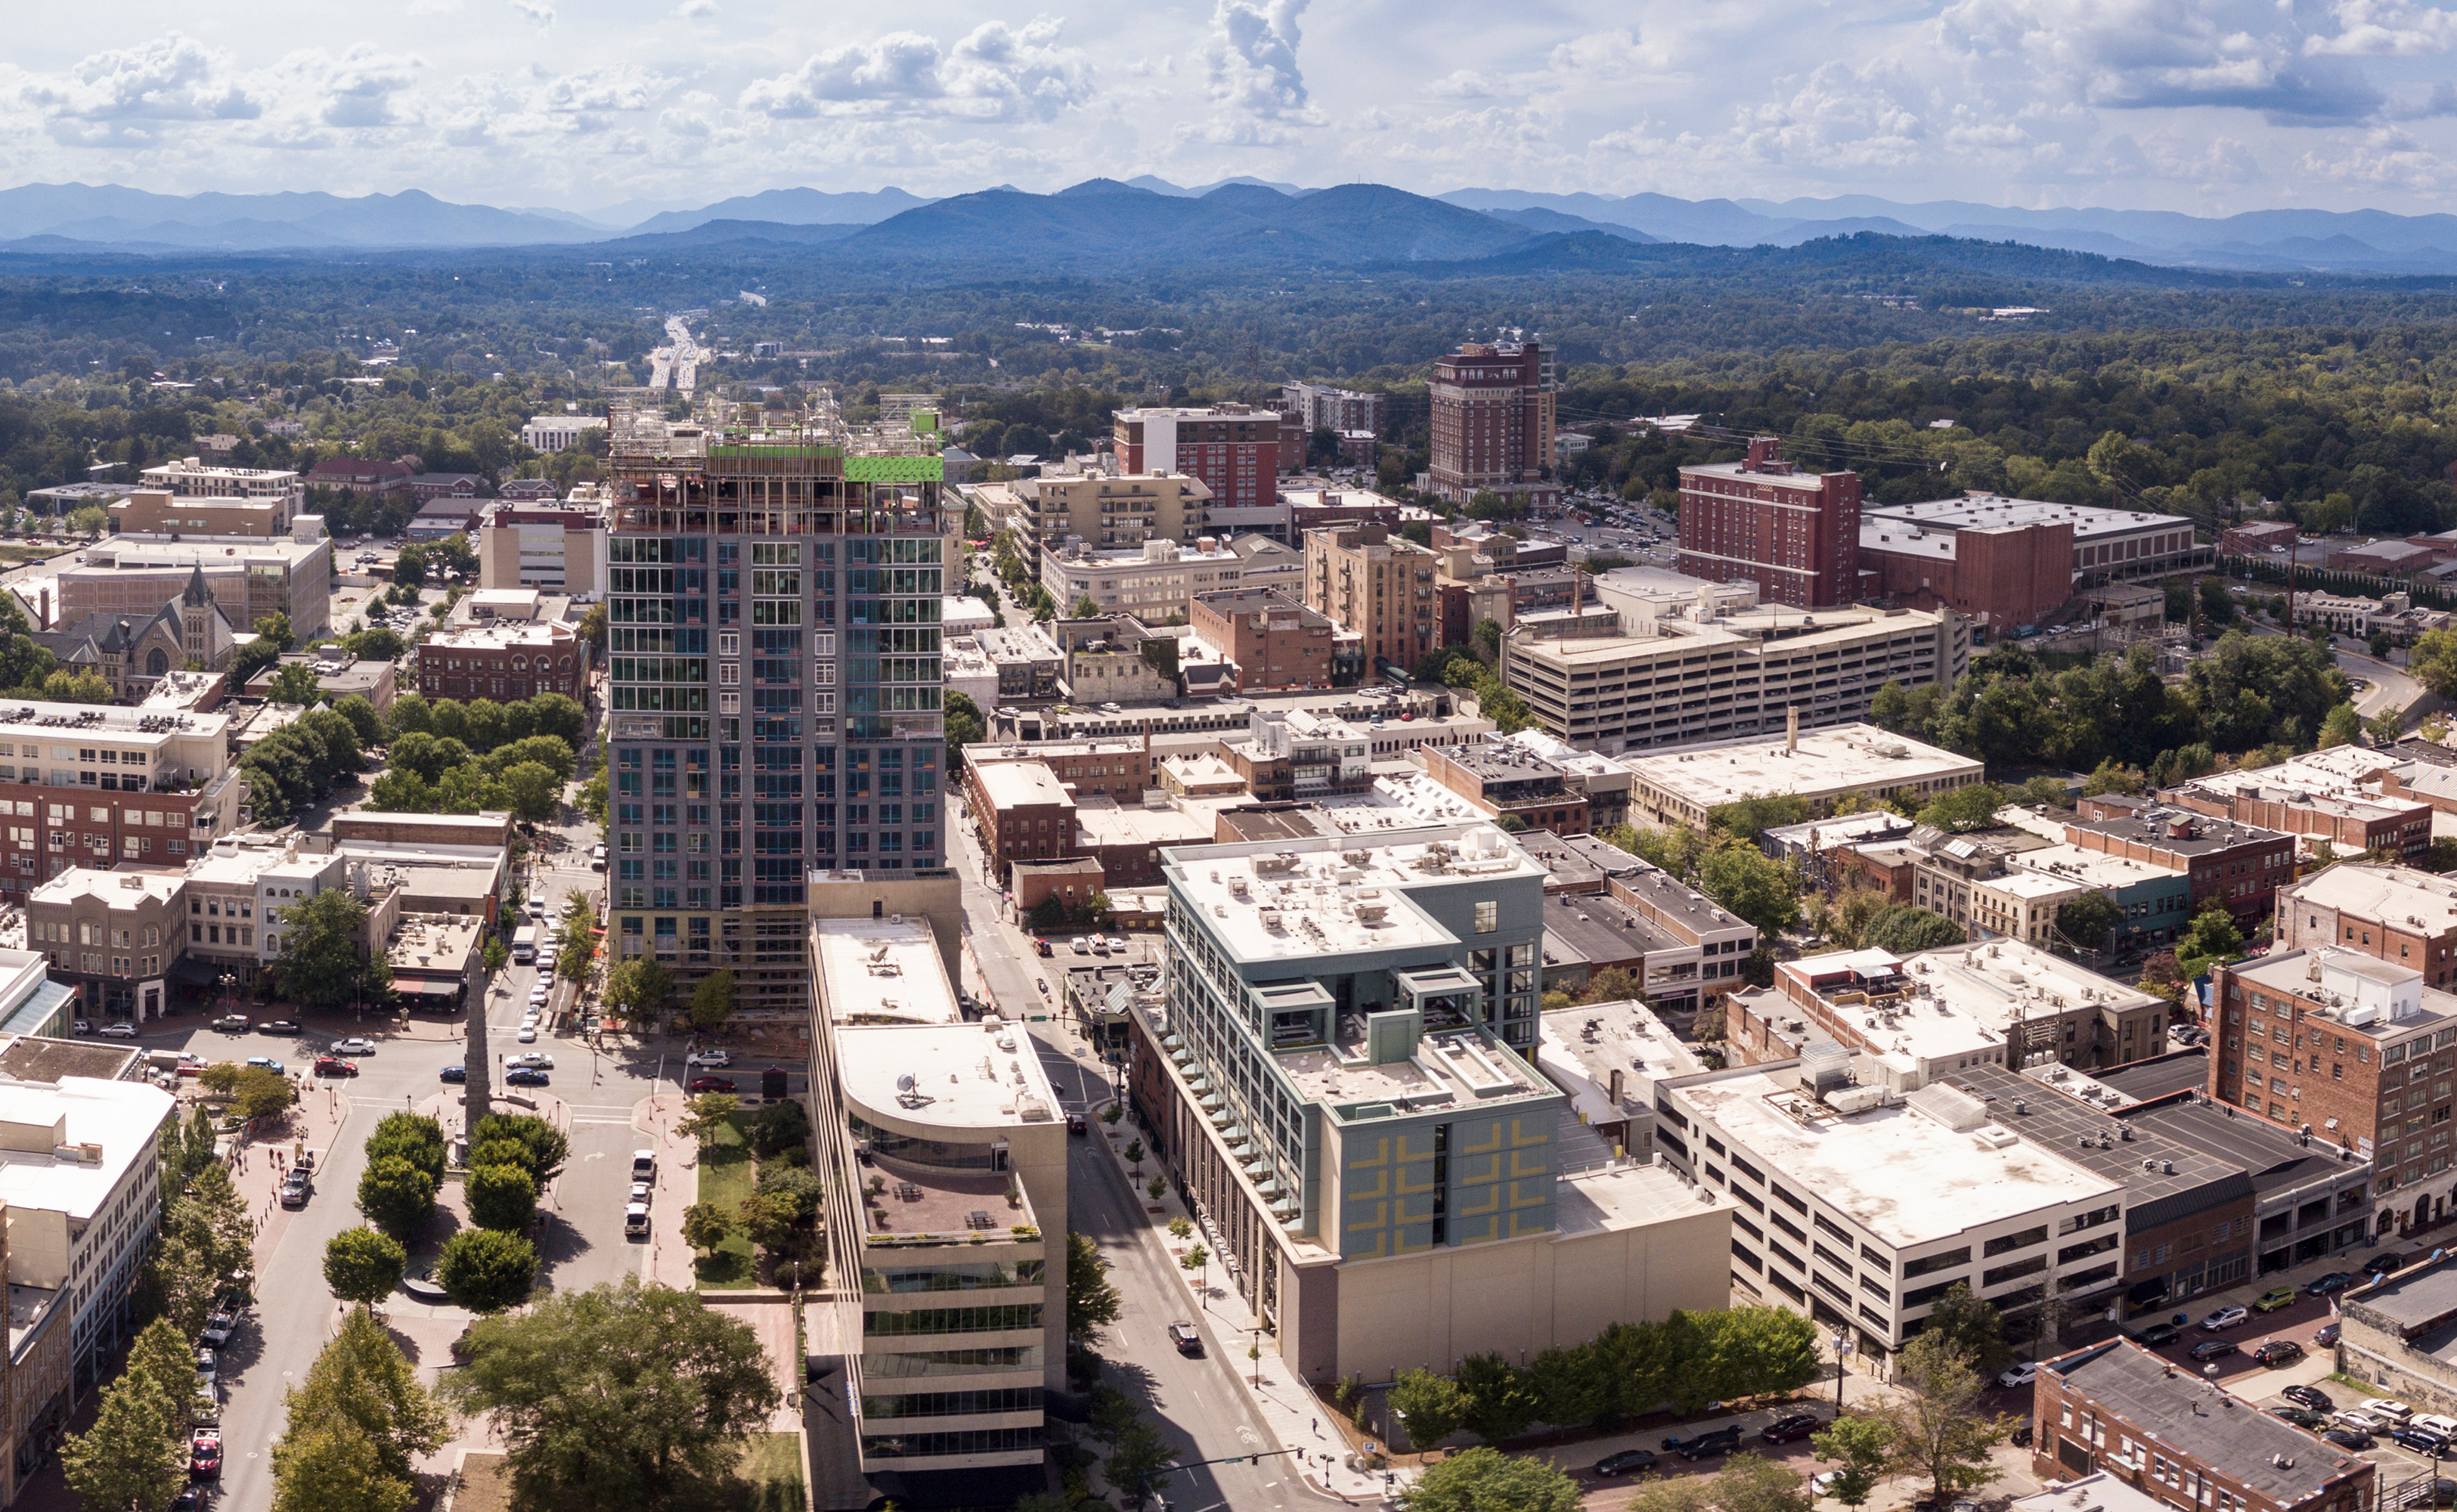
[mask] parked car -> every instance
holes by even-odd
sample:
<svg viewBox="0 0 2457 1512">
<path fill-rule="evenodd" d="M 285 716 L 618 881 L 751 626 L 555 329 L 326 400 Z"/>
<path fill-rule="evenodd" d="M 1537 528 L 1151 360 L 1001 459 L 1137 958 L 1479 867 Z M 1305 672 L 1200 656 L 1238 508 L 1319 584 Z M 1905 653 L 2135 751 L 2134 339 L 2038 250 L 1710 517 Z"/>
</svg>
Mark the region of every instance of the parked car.
<svg viewBox="0 0 2457 1512">
<path fill-rule="evenodd" d="M 211 1386 L 217 1380 L 218 1363 L 217 1351 L 210 1347 L 200 1346 L 195 1350 L 194 1358 L 197 1380 L 200 1385 Z"/>
<path fill-rule="evenodd" d="M 607 847 L 601 843 L 593 846 L 590 853 L 589 863 L 592 870 L 605 870 L 608 862 Z"/>
<path fill-rule="evenodd" d="M 99 1032 L 101 1037 L 118 1039 L 133 1039 L 136 1037 L 137 1031 L 134 1024 L 122 1021 L 106 1025 Z"/>
<path fill-rule="evenodd" d="M 79 1035 L 86 1035 L 93 1032 L 93 1026 L 90 1021 L 83 1019 L 77 1019 L 72 1022 L 72 1033 Z"/>
<path fill-rule="evenodd" d="M 2035 1361 L 2022 1361 L 2001 1373 L 1997 1382 L 2000 1387 L 2012 1389 L 2032 1383 L 2036 1377 L 2038 1367 Z"/>
<path fill-rule="evenodd" d="M 687 1067 L 727 1067 L 731 1066 L 730 1051 L 717 1047 L 693 1052 L 687 1056 Z"/>
<path fill-rule="evenodd" d="M 2365 1433 L 2343 1427 L 2333 1427 L 2323 1431 L 2320 1435 L 2324 1440 L 2340 1447 L 2357 1451 L 2366 1451 L 2375 1446 L 2371 1436 Z"/>
<path fill-rule="evenodd" d="M 2333 1347 L 2339 1342 L 2341 1327 L 2339 1321 L 2333 1320 L 2314 1332 L 2313 1338 L 2314 1345 L 2321 1347 Z"/>
<path fill-rule="evenodd" d="M 1200 1330 L 1192 1322 L 1180 1320 L 1167 1325 L 1167 1333 L 1172 1344 L 1182 1356 L 1200 1356 L 1205 1352 Z"/>
<path fill-rule="evenodd" d="M 2293 1384 L 2282 1389 L 2281 1395 L 2290 1401 L 2303 1407 L 2324 1412 L 2335 1411 L 2334 1401 L 2327 1394 L 2313 1386 L 2305 1384 Z"/>
<path fill-rule="evenodd" d="M 237 1319 L 234 1313 L 217 1311 L 210 1315 L 198 1336 L 199 1343 L 216 1351 L 226 1347 L 235 1332 Z"/>
<path fill-rule="evenodd" d="M 2305 1285 L 2305 1294 L 2314 1296 L 2323 1296 L 2345 1290 L 2354 1280 L 2353 1274 L 2339 1270 L 2315 1278 Z"/>
<path fill-rule="evenodd" d="M 1740 1425 L 1735 1424 L 1684 1440 L 1673 1435 L 1662 1440 L 1662 1447 L 1668 1452 L 1678 1453 L 1685 1460 L 1693 1461 L 1701 1459 L 1729 1454 L 1741 1446 L 1744 1431 Z"/>
<path fill-rule="evenodd" d="M 653 1179 L 655 1169 L 655 1152 L 651 1150 L 636 1150 L 632 1158 L 631 1177 L 634 1181 Z"/>
<path fill-rule="evenodd" d="M 320 1077 L 354 1077 L 360 1074 L 355 1063 L 338 1056 L 324 1056 L 317 1059 L 314 1065 L 314 1074 Z"/>
<path fill-rule="evenodd" d="M 466 1070 L 465 1065 L 455 1064 L 442 1067 L 439 1074 L 440 1080 L 445 1083 L 460 1084 L 466 1082 Z"/>
<path fill-rule="evenodd" d="M 2406 1256 L 2387 1252 L 2377 1252 L 2363 1262 L 2362 1270 L 2375 1277 L 2393 1273 L 2406 1265 Z"/>
<path fill-rule="evenodd" d="M 2328 1426 L 2328 1419 L 2322 1414 L 2303 1408 L 2292 1406 L 2282 1406 L 2269 1409 L 2271 1414 L 2297 1426 L 2317 1432 Z"/>
<path fill-rule="evenodd" d="M 1807 1437 L 1823 1428 L 1823 1419 L 1811 1413 L 1795 1413 L 1780 1416 L 1760 1431 L 1759 1437 L 1767 1443 L 1782 1443 Z"/>
<path fill-rule="evenodd" d="M 646 1239 L 650 1233 L 650 1222 L 649 1211 L 646 1206 L 634 1204 L 626 1208 L 624 1229 L 627 1239 Z"/>
<path fill-rule="evenodd" d="M 293 1169 L 284 1179 L 279 1194 L 280 1205 L 287 1208 L 304 1208 L 312 1191 L 312 1180 L 307 1172 Z"/>
<path fill-rule="evenodd" d="M 647 1207 L 651 1204 L 653 1195 L 653 1185 L 647 1182 L 635 1182 L 630 1186 L 628 1202 Z"/>
<path fill-rule="evenodd" d="M 254 1056 L 247 1059 L 245 1065 L 250 1067 L 272 1070 L 278 1074 L 283 1073 L 285 1068 L 282 1063 L 271 1057 L 265 1056 Z"/>
<path fill-rule="evenodd" d="M 2426 1430 L 2448 1440 L 2457 1440 L 2457 1418 L 2435 1414 L 2418 1414 L 2408 1419 L 2407 1426 Z"/>
<path fill-rule="evenodd" d="M 2302 1346 L 2291 1340 L 2272 1339 L 2258 1346 L 2252 1353 L 2252 1357 L 2262 1366 L 2274 1368 L 2290 1364 L 2303 1357 L 2305 1352 Z"/>
<path fill-rule="evenodd" d="M 2240 1305 L 2228 1305 L 2212 1312 L 2201 1320 L 2200 1327 L 2206 1331 L 2217 1332 L 2241 1325 L 2248 1320 L 2250 1315 L 2247 1309 Z"/>
<path fill-rule="evenodd" d="M 2357 1409 L 2347 1409 L 2332 1415 L 2332 1422 L 2338 1426 L 2361 1433 L 2370 1434 L 2384 1431 L 2387 1424 Z"/>
<path fill-rule="evenodd" d="M 2269 1290 L 2261 1295 L 2252 1305 L 2255 1311 L 2265 1314 L 2293 1305 L 2298 1295 L 2297 1289 L 2290 1285 L 2280 1285 Z"/>
<path fill-rule="evenodd" d="M 1611 1477 L 1652 1469 L 1658 1461 L 1658 1456 L 1653 1452 L 1641 1448 L 1621 1451 L 1608 1456 L 1597 1462 L 1593 1469 L 1594 1475 Z"/>
<path fill-rule="evenodd" d="M 2414 1411 L 2410 1405 L 2394 1398 L 2368 1398 L 2361 1404 L 2361 1410 L 2376 1418 L 2403 1422 L 2414 1417 Z"/>
<path fill-rule="evenodd" d="M 251 1023 L 244 1014 L 230 1014 L 214 1019 L 211 1027 L 222 1031 L 243 1031 L 249 1028 Z"/>
<path fill-rule="evenodd" d="M 217 1429 L 207 1428 L 196 1430 L 192 1437 L 190 1473 L 193 1478 L 204 1480 L 217 1479 L 220 1475 L 223 1456 L 221 1435 Z"/>
<path fill-rule="evenodd" d="M 522 1024 L 515 1037 L 517 1042 L 523 1044 L 531 1044 L 537 1041 L 537 1027 L 534 1022 Z"/>
<path fill-rule="evenodd" d="M 2150 1326 L 2135 1336 L 2137 1342 L 2146 1347 L 2155 1348 L 2173 1343 L 2181 1336 L 2180 1329 L 2173 1323 L 2161 1322 Z"/>
<path fill-rule="evenodd" d="M 551 1056 L 542 1052 L 526 1052 L 510 1057 L 506 1064 L 511 1068 L 531 1067 L 551 1069 L 553 1065 Z"/>
<path fill-rule="evenodd" d="M 257 1032 L 279 1035 L 297 1035 L 303 1032 L 301 1025 L 294 1022 L 285 1020 L 273 1020 L 256 1025 Z"/>
<path fill-rule="evenodd" d="M 2401 1425 L 2391 1429 L 2387 1436 L 2391 1441 L 2424 1454 L 2443 1458 L 2447 1456 L 2450 1441 L 2447 1437 L 2429 1430 L 2409 1425 Z"/>
<path fill-rule="evenodd" d="M 733 1092 L 736 1088 L 736 1082 L 732 1078 L 717 1076 L 702 1076 L 692 1079 L 688 1087 L 692 1093 L 714 1092 Z"/>
<path fill-rule="evenodd" d="M 376 1053 L 377 1046 L 373 1041 L 362 1038 L 348 1038 L 337 1042 L 329 1047 L 335 1055 L 369 1056 Z"/>
<path fill-rule="evenodd" d="M 506 1085 L 542 1087 L 550 1085 L 550 1075 L 547 1070 L 531 1067 L 518 1067 L 507 1070 L 505 1078 Z"/>
<path fill-rule="evenodd" d="M 2223 1339 L 2208 1339 L 2195 1344 L 2188 1353 L 2194 1360 L 2208 1361 L 2240 1353 L 2240 1346 L 2234 1341 Z"/>
</svg>

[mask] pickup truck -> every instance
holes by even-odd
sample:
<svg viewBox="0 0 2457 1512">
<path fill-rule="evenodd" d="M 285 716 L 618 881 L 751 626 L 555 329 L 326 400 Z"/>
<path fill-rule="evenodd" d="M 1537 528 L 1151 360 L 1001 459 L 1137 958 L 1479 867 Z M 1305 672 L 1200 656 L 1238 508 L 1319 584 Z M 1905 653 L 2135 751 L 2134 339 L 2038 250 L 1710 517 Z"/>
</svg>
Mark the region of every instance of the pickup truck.
<svg viewBox="0 0 2457 1512">
<path fill-rule="evenodd" d="M 1739 1424 L 1732 1425 L 1685 1439 L 1676 1436 L 1667 1436 L 1660 1445 L 1664 1452 L 1678 1454 L 1685 1460 L 1693 1461 L 1702 1459 L 1728 1454 L 1741 1447 L 1745 1431 Z"/>
</svg>

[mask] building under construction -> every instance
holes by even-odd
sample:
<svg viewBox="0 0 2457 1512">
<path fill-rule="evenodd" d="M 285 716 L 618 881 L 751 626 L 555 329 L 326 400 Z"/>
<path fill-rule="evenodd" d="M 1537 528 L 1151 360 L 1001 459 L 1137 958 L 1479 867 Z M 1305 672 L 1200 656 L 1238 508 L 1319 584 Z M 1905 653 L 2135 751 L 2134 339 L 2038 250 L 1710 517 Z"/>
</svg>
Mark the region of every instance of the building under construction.
<svg viewBox="0 0 2457 1512">
<path fill-rule="evenodd" d="M 909 425 L 897 438 L 843 425 L 824 395 L 811 408 L 783 411 L 710 404 L 683 421 L 648 407 L 615 407 L 609 425 L 613 514 L 609 547 L 609 932 L 617 961 L 650 956 L 689 983 L 720 968 L 735 972 L 739 1010 L 808 1011 L 804 910 L 809 873 L 938 874 L 944 865 L 940 617 L 951 525 L 940 507 L 940 459 L 914 448 Z"/>
</svg>

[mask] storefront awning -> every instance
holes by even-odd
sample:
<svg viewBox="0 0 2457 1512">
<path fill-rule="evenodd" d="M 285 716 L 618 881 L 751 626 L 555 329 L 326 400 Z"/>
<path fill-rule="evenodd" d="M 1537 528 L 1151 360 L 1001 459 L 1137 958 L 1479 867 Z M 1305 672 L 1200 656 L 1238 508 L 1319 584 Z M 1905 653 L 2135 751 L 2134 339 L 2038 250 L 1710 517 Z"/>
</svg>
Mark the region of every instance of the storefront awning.
<svg viewBox="0 0 2457 1512">
<path fill-rule="evenodd" d="M 452 998 L 464 991 L 464 984 L 458 981 L 431 981 L 412 979 L 396 979 L 393 985 L 396 994 L 406 997 Z"/>
</svg>

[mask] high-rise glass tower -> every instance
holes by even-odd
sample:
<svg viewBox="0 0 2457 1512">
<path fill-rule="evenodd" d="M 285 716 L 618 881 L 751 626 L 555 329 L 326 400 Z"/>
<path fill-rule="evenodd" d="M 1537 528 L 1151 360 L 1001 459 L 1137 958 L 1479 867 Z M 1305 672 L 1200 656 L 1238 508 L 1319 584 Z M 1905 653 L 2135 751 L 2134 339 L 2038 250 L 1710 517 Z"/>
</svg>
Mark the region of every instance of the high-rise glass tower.
<svg viewBox="0 0 2457 1512">
<path fill-rule="evenodd" d="M 945 782 L 939 628 L 950 529 L 940 507 L 941 464 L 909 429 L 855 431 L 825 403 L 784 412 L 711 403 L 686 421 L 619 404 L 609 418 L 613 503 L 609 552 L 609 933 L 617 961 L 650 955 L 689 983 L 722 967 L 735 972 L 740 1009 L 807 1010 L 804 910 L 808 871 L 929 872 L 943 866 Z"/>
</svg>

